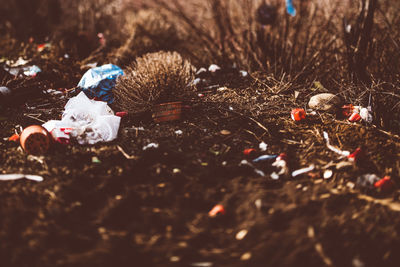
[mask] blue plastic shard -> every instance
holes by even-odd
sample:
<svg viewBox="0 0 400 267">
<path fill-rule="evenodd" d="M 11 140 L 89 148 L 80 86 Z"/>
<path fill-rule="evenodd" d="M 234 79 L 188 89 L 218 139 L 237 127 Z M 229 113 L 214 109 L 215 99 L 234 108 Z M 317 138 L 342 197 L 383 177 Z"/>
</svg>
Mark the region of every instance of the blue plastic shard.
<svg viewBox="0 0 400 267">
<path fill-rule="evenodd" d="M 292 16 L 294 17 L 296 14 L 296 10 L 293 5 L 293 0 L 286 0 L 286 5 L 287 13 Z"/>
<path fill-rule="evenodd" d="M 117 77 L 124 74 L 122 69 L 115 65 L 111 64 L 107 64 L 101 66 L 90 69 L 84 74 L 78 84 L 78 88 L 80 88 L 89 98 L 107 102 L 109 105 L 114 101 L 114 97 L 112 91 L 114 89 Z"/>
<path fill-rule="evenodd" d="M 276 159 L 278 155 L 262 155 L 257 158 L 253 159 L 254 164 L 255 163 L 259 162 L 264 161 L 275 159 Z"/>
</svg>

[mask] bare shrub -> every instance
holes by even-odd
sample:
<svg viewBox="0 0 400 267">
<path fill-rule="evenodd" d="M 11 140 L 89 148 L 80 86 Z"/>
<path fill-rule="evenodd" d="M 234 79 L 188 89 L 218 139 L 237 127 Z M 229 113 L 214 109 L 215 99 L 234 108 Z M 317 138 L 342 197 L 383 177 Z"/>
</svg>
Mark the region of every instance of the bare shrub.
<svg viewBox="0 0 400 267">
<path fill-rule="evenodd" d="M 178 35 L 178 31 L 174 24 L 169 21 L 165 15 L 158 10 L 148 9 L 143 9 L 132 16 L 134 16 L 132 20 L 124 29 L 125 32 L 130 32 L 130 36 L 123 46 L 117 51 L 116 56 L 118 60 L 117 64 L 121 65 L 125 65 L 135 60 L 135 58 L 144 54 L 162 50 L 167 51 L 171 51 L 178 50 L 179 45 L 182 41 L 182 37 Z"/>
<path fill-rule="evenodd" d="M 188 61 L 183 59 L 177 52 L 162 52 L 149 53 L 137 58 L 135 63 L 127 68 L 124 75 L 118 78 L 114 92 L 116 99 L 116 104 L 120 109 L 125 110 L 131 113 L 137 113 L 150 110 L 154 104 L 183 99 L 192 89 L 189 84 L 193 78 L 194 67 Z"/>
</svg>

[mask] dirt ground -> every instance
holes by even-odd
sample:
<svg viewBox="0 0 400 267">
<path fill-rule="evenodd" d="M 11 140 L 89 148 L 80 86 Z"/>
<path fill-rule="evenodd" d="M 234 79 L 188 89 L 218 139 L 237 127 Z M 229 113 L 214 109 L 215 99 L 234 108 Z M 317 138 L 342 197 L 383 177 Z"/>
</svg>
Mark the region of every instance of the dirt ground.
<svg viewBox="0 0 400 267">
<path fill-rule="evenodd" d="M 247 266 L 398 266 L 400 259 L 399 252 L 400 211 L 399 190 L 384 195 L 357 187 L 357 177 L 366 173 L 375 173 L 381 177 L 388 175 L 398 184 L 400 140 L 397 136 L 362 123 L 351 123 L 342 118 L 326 113 L 319 113 L 298 124 L 290 119 L 290 109 L 297 107 L 304 107 L 308 100 L 309 94 L 301 94 L 296 100 L 291 92 L 276 94 L 266 91 L 254 77 L 241 78 L 236 72 L 223 73 L 218 77 L 220 86 L 227 85 L 226 91 L 198 91 L 206 96 L 193 98 L 183 120 L 157 124 L 148 117 L 126 117 L 122 119 L 118 138 L 112 142 L 89 146 L 73 143 L 69 145 L 55 144 L 46 155 L 37 158 L 28 155 L 15 143 L 7 140 L 20 126 L 24 127 L 60 117 L 66 102 L 73 94 L 66 90 L 76 85 L 84 71 L 67 59 L 32 61 L 44 70 L 36 78 L 20 78 L 8 84 L 10 88 L 24 87 L 37 92 L 21 102 L 1 109 L 0 167 L 2 173 L 21 173 L 43 175 L 43 183 L 24 180 L 0 182 L 0 261 L 2 266 Z M 315 164 L 316 170 L 312 174 L 293 178 L 273 180 L 268 176 L 273 170 L 270 161 L 254 164 L 268 174 L 264 177 L 257 175 L 251 167 L 239 165 L 247 157 L 242 153 L 245 148 L 255 148 L 257 155 L 264 154 L 257 149 L 261 140 L 268 144 L 267 154 L 287 153 L 290 171 Z M 328 150 L 321 134 L 327 130 L 333 144 L 350 152 L 361 146 L 365 154 L 361 161 L 337 170 L 337 164 L 347 160 Z M 217 203 L 225 206 L 225 214 L 210 219 L 208 213 Z M 334 171 L 331 179 L 322 179 L 322 173 L 328 168 Z M 159 148 L 143 150 L 150 142 L 159 144 Z M 60 94 L 45 94 L 40 91 L 51 89 L 59 90 Z M 210 100 L 222 97 L 228 100 L 222 103 Z M 228 99 L 242 99 L 241 105 Z M 11 77 L 0 77 L 4 81 Z M 259 107 L 254 117 L 255 107 Z"/>
</svg>

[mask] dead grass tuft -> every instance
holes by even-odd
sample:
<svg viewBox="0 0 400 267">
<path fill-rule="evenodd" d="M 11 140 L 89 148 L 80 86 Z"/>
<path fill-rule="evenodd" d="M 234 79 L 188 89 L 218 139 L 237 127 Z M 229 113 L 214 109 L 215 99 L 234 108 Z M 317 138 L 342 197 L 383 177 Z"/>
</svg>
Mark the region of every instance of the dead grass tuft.
<svg viewBox="0 0 400 267">
<path fill-rule="evenodd" d="M 193 78 L 194 68 L 189 61 L 183 59 L 179 53 L 175 52 L 157 52 L 155 53 L 150 53 L 136 59 L 136 62 L 127 68 L 125 75 L 120 77 L 117 81 L 115 91 L 116 102 L 119 108 L 127 111 L 131 113 L 137 113 L 150 110 L 154 104 L 171 101 L 179 100 L 185 97 L 193 89 L 189 85 Z"/>
</svg>

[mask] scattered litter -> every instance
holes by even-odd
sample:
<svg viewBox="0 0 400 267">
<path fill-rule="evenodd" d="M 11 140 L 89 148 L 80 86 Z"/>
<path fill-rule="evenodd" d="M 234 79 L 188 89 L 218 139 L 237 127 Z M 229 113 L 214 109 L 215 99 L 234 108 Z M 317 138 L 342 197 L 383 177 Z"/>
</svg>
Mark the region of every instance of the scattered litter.
<svg viewBox="0 0 400 267">
<path fill-rule="evenodd" d="M 242 254 L 240 258 L 240 260 L 245 261 L 249 260 L 249 258 L 250 260 L 252 256 L 251 252 L 247 252 L 243 254 Z"/>
<path fill-rule="evenodd" d="M 242 77 L 247 77 L 248 76 L 248 72 L 243 70 L 241 70 L 239 71 Z"/>
<path fill-rule="evenodd" d="M 20 137 L 19 134 L 15 134 L 17 133 L 14 134 L 7 139 L 8 141 L 15 142 L 19 142 Z"/>
<path fill-rule="evenodd" d="M 11 95 L 12 91 L 9 88 L 2 86 L 0 88 L 0 101 L 2 101 L 6 100 L 7 96 Z"/>
<path fill-rule="evenodd" d="M 239 240 L 243 240 L 246 235 L 247 235 L 248 231 L 249 230 L 244 229 L 240 231 L 236 234 L 236 239 Z"/>
<path fill-rule="evenodd" d="M 78 88 L 80 88 L 90 98 L 94 98 L 98 100 L 104 101 L 110 104 L 114 101 L 114 99 L 112 91 L 115 85 L 117 77 L 124 74 L 123 73 L 122 69 L 115 65 L 111 64 L 107 64 L 102 66 L 93 68 L 88 70 L 83 76 L 78 84 Z"/>
<path fill-rule="evenodd" d="M 258 147 L 262 152 L 267 151 L 268 146 L 264 141 L 262 142 L 258 145 Z"/>
<path fill-rule="evenodd" d="M 122 112 L 116 112 L 116 114 L 115 115 L 122 118 L 128 115 L 128 112 L 124 111 L 120 111 Z"/>
<path fill-rule="evenodd" d="M 45 44 L 41 44 L 37 45 L 37 50 L 39 53 L 44 51 L 45 49 L 49 49 L 51 48 L 51 44 L 49 43 L 43 43 Z"/>
<path fill-rule="evenodd" d="M 181 130 L 176 130 L 175 133 L 177 135 L 182 135 L 183 133 L 183 131 Z"/>
<path fill-rule="evenodd" d="M 286 0 L 286 9 L 288 14 L 292 16 L 295 16 L 296 14 L 296 9 L 294 8 L 292 0 Z"/>
<path fill-rule="evenodd" d="M 201 78 L 197 78 L 192 81 L 192 85 L 197 85 L 203 80 Z"/>
<path fill-rule="evenodd" d="M 181 170 L 178 168 L 174 168 L 173 171 L 174 175 L 175 174 L 181 173 Z"/>
<path fill-rule="evenodd" d="M 29 63 L 29 61 L 24 59 L 21 57 L 19 57 L 17 61 L 14 62 L 9 60 L 6 61 L 6 64 L 11 67 L 17 67 L 25 65 Z"/>
<path fill-rule="evenodd" d="M 330 142 L 328 133 L 325 130 L 323 133 L 323 136 L 326 142 L 326 144 L 328 148 L 329 149 L 334 152 L 344 157 L 348 157 L 350 154 L 350 152 L 348 151 L 343 151 L 331 145 Z"/>
<path fill-rule="evenodd" d="M 224 205 L 218 204 L 216 205 L 209 211 L 208 215 L 211 217 L 216 217 L 218 215 L 223 215 L 225 214 L 225 210 L 223 206 Z"/>
<path fill-rule="evenodd" d="M 100 159 L 96 156 L 93 156 L 92 159 L 92 163 L 96 163 L 97 164 L 101 163 Z"/>
<path fill-rule="evenodd" d="M 243 152 L 244 155 L 247 156 L 251 156 L 255 154 L 256 152 L 256 150 L 252 148 L 247 148 L 249 149 L 245 149 Z"/>
<path fill-rule="evenodd" d="M 310 172 L 314 170 L 315 169 L 315 165 L 313 164 L 308 167 L 296 170 L 292 172 L 292 177 L 294 177 Z"/>
<path fill-rule="evenodd" d="M 375 174 L 365 174 L 358 177 L 356 182 L 357 184 L 358 185 L 364 188 L 370 189 L 374 188 L 375 183 L 379 181 L 381 179 Z"/>
<path fill-rule="evenodd" d="M 324 171 L 323 176 L 324 179 L 330 179 L 333 175 L 333 171 L 329 169 L 328 169 Z"/>
<path fill-rule="evenodd" d="M 308 105 L 311 109 L 315 110 L 328 111 L 335 111 L 338 107 L 340 105 L 341 101 L 339 97 L 333 94 L 329 93 L 322 93 L 320 94 L 314 95 L 314 96 L 310 98 Z"/>
<path fill-rule="evenodd" d="M 345 105 L 341 107 L 343 116 L 347 117 L 351 116 L 354 112 L 355 108 L 352 104 L 347 104 L 349 105 Z"/>
<path fill-rule="evenodd" d="M 28 76 L 35 77 L 41 70 L 38 66 L 34 65 L 32 66 L 18 67 L 8 68 L 5 66 L 4 65 L 4 69 L 12 75 L 16 76 L 22 73 L 26 76 Z"/>
<path fill-rule="evenodd" d="M 211 64 L 208 69 L 208 71 L 213 72 L 213 73 L 221 69 L 218 65 L 214 64 Z"/>
<path fill-rule="evenodd" d="M 358 148 L 346 158 L 350 159 L 349 160 L 349 161 L 356 162 L 364 156 L 363 150 L 360 148 Z"/>
<path fill-rule="evenodd" d="M 300 108 L 296 108 L 291 111 L 291 116 L 292 120 L 296 121 L 300 121 L 306 118 L 306 113 L 304 109 Z"/>
<path fill-rule="evenodd" d="M 123 149 L 123 148 L 118 145 L 117 144 L 117 149 L 123 154 L 125 158 L 130 159 L 137 159 L 137 157 L 135 156 L 130 155 L 126 153 Z"/>
<path fill-rule="evenodd" d="M 287 156 L 285 153 L 281 153 L 276 159 L 274 163 L 271 165 L 277 168 L 277 171 L 276 171 L 271 174 L 271 178 L 275 180 L 279 179 L 281 177 L 287 178 L 289 175 L 289 170 L 287 166 L 287 161 L 286 163 Z"/>
<path fill-rule="evenodd" d="M 39 155 L 44 153 L 47 152 L 50 147 L 51 142 L 50 135 L 46 129 L 41 126 L 37 125 L 33 125 L 26 127 L 22 132 L 20 136 L 20 143 L 22 148 L 29 154 Z"/>
<path fill-rule="evenodd" d="M 156 149 L 160 146 L 159 145 L 158 143 L 149 143 L 148 145 L 144 146 L 143 145 L 143 149 L 144 151 L 148 149 Z"/>
<path fill-rule="evenodd" d="M 356 113 L 354 113 L 347 119 L 351 122 L 357 122 L 361 120 L 361 118 L 360 114 Z"/>
<path fill-rule="evenodd" d="M 219 132 L 223 135 L 229 135 L 232 133 L 228 130 L 222 130 Z"/>
<path fill-rule="evenodd" d="M 111 141 L 117 138 L 118 131 L 121 118 L 115 115 L 106 102 L 91 100 L 81 91 L 77 96 L 70 99 L 66 105 L 60 121 L 56 120 L 51 120 L 42 125 L 52 134 L 56 141 L 59 138 L 69 139 L 69 136 L 76 138 L 79 144 L 95 144 L 99 142 L 106 142 Z"/>
<path fill-rule="evenodd" d="M 265 175 L 265 173 L 263 171 L 256 168 L 251 163 L 246 160 L 242 160 L 239 165 L 240 166 L 246 165 L 247 166 L 251 167 L 254 171 L 254 172 L 260 176 L 264 177 Z"/>
<path fill-rule="evenodd" d="M 275 159 L 279 156 L 277 155 L 262 155 L 254 159 L 253 160 L 254 163 L 265 161 Z"/>
<path fill-rule="evenodd" d="M 198 75 L 204 72 L 207 72 L 207 68 L 206 70 L 204 67 L 200 68 L 195 74 L 196 75 Z M 212 68 L 210 67 L 214 65 L 212 65 L 211 64 L 209 68 Z M 215 65 L 215 66 L 219 67 L 216 65 Z"/>
<path fill-rule="evenodd" d="M 362 120 L 368 123 L 372 123 L 373 119 L 372 113 L 372 109 L 371 106 L 366 107 L 368 108 L 361 108 L 360 111 L 360 116 Z"/>
<path fill-rule="evenodd" d="M 386 176 L 384 177 L 378 181 L 374 183 L 374 187 L 380 191 L 380 192 L 384 193 L 388 193 L 394 190 L 395 186 L 394 182 L 392 181 L 390 176 Z"/>
<path fill-rule="evenodd" d="M 0 181 L 8 181 L 22 179 L 24 178 L 30 180 L 39 182 L 43 181 L 43 177 L 41 176 L 36 175 L 22 174 L 0 174 Z"/>
</svg>

